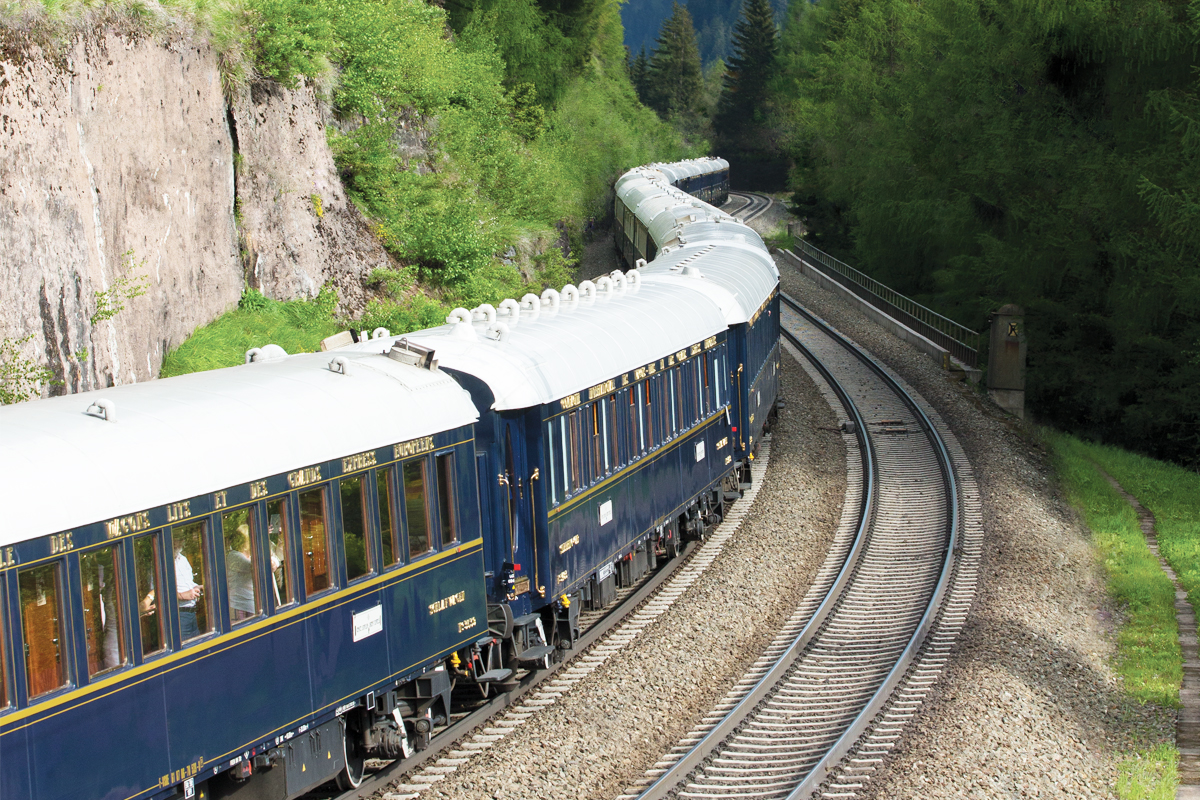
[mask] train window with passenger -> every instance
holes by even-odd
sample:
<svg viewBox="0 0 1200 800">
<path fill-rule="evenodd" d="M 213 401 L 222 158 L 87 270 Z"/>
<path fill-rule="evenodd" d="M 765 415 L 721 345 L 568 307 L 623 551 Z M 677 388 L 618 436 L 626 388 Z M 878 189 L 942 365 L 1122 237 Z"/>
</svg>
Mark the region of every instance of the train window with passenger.
<svg viewBox="0 0 1200 800">
<path fill-rule="evenodd" d="M 276 609 L 287 606 L 295 602 L 295 597 L 290 568 L 285 499 L 279 498 L 267 502 L 268 538 L 272 578 L 272 590 Z"/>
<path fill-rule="evenodd" d="M 457 541 L 458 535 L 454 466 L 454 454 L 450 452 L 435 456 L 442 546 L 446 547 Z"/>
<path fill-rule="evenodd" d="M 226 583 L 230 622 L 234 625 L 260 615 L 263 606 L 257 580 L 258 550 L 257 529 L 251 507 L 243 507 L 222 514 L 222 531 L 226 550 L 225 555 Z"/>
<path fill-rule="evenodd" d="M 365 493 L 362 475 L 356 475 L 352 477 L 342 478 L 339 483 L 341 506 L 343 544 L 348 580 L 352 581 L 371 573 L 371 568 L 366 529 Z"/>
<path fill-rule="evenodd" d="M 213 628 L 210 585 L 208 580 L 209 568 L 207 520 L 197 521 L 173 527 L 170 530 L 176 586 L 180 640 L 186 642 L 210 632 Z"/>
<path fill-rule="evenodd" d="M 118 556 L 118 546 L 112 545 L 81 553 L 79 557 L 88 673 L 89 678 L 125 665 L 124 629 L 120 585 L 120 562 Z"/>
<path fill-rule="evenodd" d="M 161 573 L 159 553 L 160 533 L 156 532 L 135 538 L 133 542 L 136 587 L 139 615 L 139 622 L 142 656 L 145 657 L 166 649 L 160 602 Z"/>
<path fill-rule="evenodd" d="M 65 654 L 62 648 L 65 630 L 62 605 L 64 600 L 62 589 L 61 566 L 58 561 L 20 571 L 18 575 L 28 697 L 33 698 L 46 694 L 66 685 L 69 680 Z"/>
<path fill-rule="evenodd" d="M 429 517 L 425 459 L 406 462 L 403 467 L 403 477 L 405 506 L 410 558 L 416 558 L 430 551 L 432 547 L 429 536 Z"/>
<path fill-rule="evenodd" d="M 399 549 L 396 545 L 398 531 L 392 511 L 393 507 L 393 483 L 390 475 L 395 471 L 391 468 L 376 470 L 376 479 L 377 501 L 379 511 L 380 529 L 384 567 L 391 566 L 399 562 Z"/>
<path fill-rule="evenodd" d="M 329 572 L 329 550 L 326 508 L 326 490 L 322 487 L 299 494 L 301 552 L 306 596 L 310 597 L 328 589 L 332 584 Z"/>
</svg>

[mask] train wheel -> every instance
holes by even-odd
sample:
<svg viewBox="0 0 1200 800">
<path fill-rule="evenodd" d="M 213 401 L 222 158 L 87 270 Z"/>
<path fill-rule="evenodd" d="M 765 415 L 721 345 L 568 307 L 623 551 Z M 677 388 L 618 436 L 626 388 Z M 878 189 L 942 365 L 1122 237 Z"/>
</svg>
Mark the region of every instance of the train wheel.
<svg viewBox="0 0 1200 800">
<path fill-rule="evenodd" d="M 366 755 L 365 750 L 362 745 L 361 736 L 354 729 L 347 727 L 343 735 L 343 746 L 345 761 L 345 767 L 337 774 L 336 783 L 341 791 L 348 791 L 358 788 L 363 781 Z"/>
</svg>

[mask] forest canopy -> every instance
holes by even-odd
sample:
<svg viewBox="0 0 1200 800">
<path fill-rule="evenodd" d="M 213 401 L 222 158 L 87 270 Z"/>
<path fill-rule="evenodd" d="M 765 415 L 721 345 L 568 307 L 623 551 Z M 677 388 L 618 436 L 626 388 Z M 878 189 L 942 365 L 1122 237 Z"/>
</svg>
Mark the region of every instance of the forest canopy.
<svg viewBox="0 0 1200 800">
<path fill-rule="evenodd" d="M 1037 417 L 1060 427 L 1193 465 L 1200 464 L 1200 198 L 1198 192 L 1200 89 L 1197 84 L 1200 4 L 1163 0 L 1048 0 L 1038 3 L 997 0 L 825 0 L 791 3 L 770 94 L 775 126 L 794 165 L 790 183 L 816 244 L 966 324 L 983 329 L 989 312 L 1010 301 L 1026 307 L 1029 342 L 1028 404 Z"/>
</svg>

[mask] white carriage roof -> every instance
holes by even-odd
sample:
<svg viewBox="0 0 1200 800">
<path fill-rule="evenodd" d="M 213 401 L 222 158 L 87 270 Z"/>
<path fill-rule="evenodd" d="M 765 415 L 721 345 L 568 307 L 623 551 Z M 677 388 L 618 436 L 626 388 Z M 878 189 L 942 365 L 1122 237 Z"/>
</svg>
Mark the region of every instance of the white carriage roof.
<svg viewBox="0 0 1200 800">
<path fill-rule="evenodd" d="M 484 381 L 494 394 L 494 410 L 514 410 L 550 403 L 657 360 L 727 329 L 722 311 L 705 292 L 658 283 L 634 285 L 598 292 L 592 297 L 581 297 L 574 302 L 562 301 L 557 309 L 530 294 L 516 318 L 502 315 L 495 320 L 509 328 L 502 341 L 489 337 L 487 321 L 456 323 L 395 337 L 387 337 L 351 346 L 352 350 L 386 350 L 400 338 L 435 350 L 439 366 L 470 374 Z"/>
<path fill-rule="evenodd" d="M 444 373 L 422 370 L 375 353 L 344 353 L 303 355 L 0 407 L 0 484 L 6 498 L 0 530 L 0 546 L 135 512 L 329 460 L 472 423 L 479 418 L 467 392 Z M 88 415 L 85 410 L 100 397 L 113 403 L 115 423 Z M 333 355 L 345 355 L 349 362 L 344 376 L 327 368 Z"/>
<path fill-rule="evenodd" d="M 770 296 L 779 282 L 778 270 L 759 234 L 724 212 L 670 185 L 673 165 L 652 165 L 630 171 L 617 180 L 617 194 L 646 226 L 650 235 L 662 249 L 656 258 L 641 271 L 649 284 L 675 281 L 678 277 L 709 295 L 721 308 L 728 325 L 747 322 Z M 706 171 L 729 166 L 721 159 L 710 159 Z M 690 273 L 683 277 L 684 268 L 689 266 L 699 271 L 699 280 Z M 681 162 L 695 168 L 698 162 Z"/>
</svg>

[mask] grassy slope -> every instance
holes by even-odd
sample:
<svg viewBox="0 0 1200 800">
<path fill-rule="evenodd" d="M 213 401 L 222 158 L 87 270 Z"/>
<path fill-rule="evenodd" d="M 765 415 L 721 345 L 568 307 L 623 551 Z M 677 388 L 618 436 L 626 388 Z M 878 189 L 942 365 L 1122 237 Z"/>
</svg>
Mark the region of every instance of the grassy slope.
<svg viewBox="0 0 1200 800">
<path fill-rule="evenodd" d="M 1124 615 L 1117 637 L 1118 650 L 1117 667 L 1127 693 L 1140 702 L 1178 708 L 1182 668 L 1174 606 L 1174 589 L 1146 544 L 1133 509 L 1100 474 L 1101 467 L 1156 515 L 1160 549 L 1181 578 L 1188 573 L 1191 587 L 1197 584 L 1196 549 L 1200 534 L 1200 476 L 1178 467 L 1113 448 L 1087 443 L 1062 433 L 1049 433 L 1048 437 L 1069 500 L 1083 513 L 1106 573 L 1109 593 Z M 1173 742 L 1161 742 L 1130 756 L 1120 765 L 1117 789 L 1121 798 L 1163 800 L 1174 797 L 1178 753 Z"/>
</svg>

